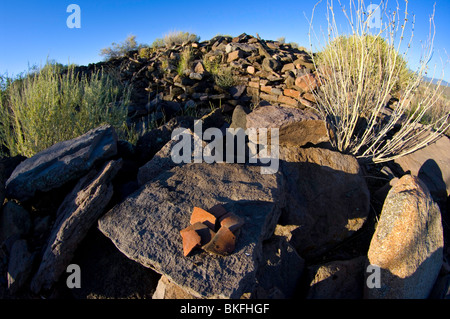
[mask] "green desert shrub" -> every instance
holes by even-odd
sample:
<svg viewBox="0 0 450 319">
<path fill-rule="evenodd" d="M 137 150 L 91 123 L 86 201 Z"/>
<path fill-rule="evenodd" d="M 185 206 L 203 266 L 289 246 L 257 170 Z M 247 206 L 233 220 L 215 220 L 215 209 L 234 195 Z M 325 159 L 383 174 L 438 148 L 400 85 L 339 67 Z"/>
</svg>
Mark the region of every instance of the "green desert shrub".
<svg viewBox="0 0 450 319">
<path fill-rule="evenodd" d="M 0 123 L 0 144 L 9 151 L 10 156 L 20 154 L 28 157 L 58 142 L 74 138 L 102 124 L 110 124 L 114 126 L 121 137 L 129 133 L 126 126 L 127 108 L 130 92 L 129 87 L 122 86 L 118 80 L 106 72 L 99 70 L 89 76 L 77 74 L 74 67 L 69 67 L 65 73 L 58 73 L 56 68 L 48 65 L 39 72 L 28 75 L 19 80 L 11 81 L 3 92 L 0 102 L 0 115 L 2 119 Z"/>
</svg>

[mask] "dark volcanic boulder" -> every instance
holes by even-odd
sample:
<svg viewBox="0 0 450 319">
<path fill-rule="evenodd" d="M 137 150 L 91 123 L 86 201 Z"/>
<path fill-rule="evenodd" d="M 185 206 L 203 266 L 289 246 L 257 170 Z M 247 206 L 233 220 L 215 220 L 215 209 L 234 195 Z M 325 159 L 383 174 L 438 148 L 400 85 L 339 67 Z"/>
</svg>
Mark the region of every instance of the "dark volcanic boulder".
<svg viewBox="0 0 450 319">
<path fill-rule="evenodd" d="M 280 219 L 280 224 L 300 226 L 292 232 L 291 243 L 303 258 L 315 258 L 354 233 L 362 227 L 369 213 L 370 194 L 364 178 L 361 174 L 360 166 L 354 157 L 330 150 L 317 148 L 292 147 L 280 147 L 280 169 L 286 177 L 287 208 Z"/>
<path fill-rule="evenodd" d="M 6 195 L 11 198 L 15 198 L 21 201 L 27 200 L 33 197 L 37 191 L 46 192 L 59 187 L 84 175 L 97 163 L 108 159 L 117 154 L 117 137 L 114 128 L 108 125 L 105 125 L 92 130 L 81 136 L 71 140 L 60 142 L 22 162 L 17 166 L 6 183 Z"/>
<path fill-rule="evenodd" d="M 31 286 L 32 290 L 37 293 L 42 289 L 49 289 L 58 280 L 59 276 L 63 273 L 73 257 L 76 249 L 78 245 L 86 235 L 91 227 L 103 212 L 106 206 L 109 202 L 113 194 L 113 187 L 111 181 L 122 166 L 122 160 L 107 162 L 102 169 L 90 171 L 87 175 L 80 180 L 69 195 L 65 199 L 57 211 L 57 219 L 54 225 L 45 251 L 39 268 L 32 281 Z"/>
<path fill-rule="evenodd" d="M 256 274 L 263 255 L 262 241 L 270 238 L 280 215 L 283 203 L 281 175 L 277 174 L 261 174 L 261 167 L 235 164 L 219 164 L 196 163 L 174 168 L 160 175 L 131 195 L 123 202 L 112 209 L 99 220 L 99 229 L 110 238 L 117 248 L 128 257 L 164 275 L 171 281 L 196 297 L 219 298 L 238 298 L 247 292 L 252 292 L 256 283 Z M 222 204 L 228 212 L 232 212 L 245 221 L 236 236 L 236 246 L 232 254 L 225 256 L 212 255 L 201 250 L 192 253 L 187 257 L 183 257 L 183 246 L 180 231 L 190 225 L 190 217 L 194 207 L 208 209 L 217 204 Z"/>
</svg>

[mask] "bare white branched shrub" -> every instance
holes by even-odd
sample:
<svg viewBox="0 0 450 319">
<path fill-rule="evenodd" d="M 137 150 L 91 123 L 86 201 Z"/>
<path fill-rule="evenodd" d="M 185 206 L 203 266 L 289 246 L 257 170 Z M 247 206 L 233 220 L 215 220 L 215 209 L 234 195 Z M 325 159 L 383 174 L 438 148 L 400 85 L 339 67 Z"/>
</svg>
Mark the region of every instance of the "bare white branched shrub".
<svg viewBox="0 0 450 319">
<path fill-rule="evenodd" d="M 322 30 L 322 37 L 326 45 L 322 45 L 313 28 L 314 9 L 310 22 L 310 46 L 313 53 L 312 35 L 324 49 L 312 57 L 320 82 L 319 88 L 313 92 L 317 102 L 315 108 L 327 122 L 333 146 L 340 151 L 352 154 L 359 158 L 370 160 L 376 163 L 388 161 L 408 154 L 436 140 L 449 126 L 449 113 L 441 114 L 424 124 L 423 117 L 432 111 L 440 97 L 440 86 L 442 79 L 436 85 L 423 81 L 429 70 L 428 65 L 432 55 L 435 30 L 434 21 L 434 9 L 430 19 L 430 28 L 429 37 L 422 47 L 422 54 L 418 69 L 413 72 L 408 70 L 406 63 L 414 34 L 414 16 L 412 17 L 411 32 L 404 32 L 409 24 L 408 1 L 405 1 L 405 7 L 401 17 L 399 5 L 395 11 L 380 10 L 379 27 L 373 28 L 373 16 L 377 10 L 368 11 L 362 0 L 350 0 L 348 9 L 338 1 L 347 22 L 347 33 L 339 30 L 336 20 L 334 4 L 332 0 L 327 0 L 327 24 L 326 35 Z M 394 95 L 399 99 L 394 103 L 388 103 Z"/>
</svg>

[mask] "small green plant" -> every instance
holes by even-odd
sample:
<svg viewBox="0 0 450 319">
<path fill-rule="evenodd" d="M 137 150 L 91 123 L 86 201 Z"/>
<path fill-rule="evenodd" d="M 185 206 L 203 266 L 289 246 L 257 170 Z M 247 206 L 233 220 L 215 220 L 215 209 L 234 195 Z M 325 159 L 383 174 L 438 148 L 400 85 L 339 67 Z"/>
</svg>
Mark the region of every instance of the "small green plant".
<svg viewBox="0 0 450 319">
<path fill-rule="evenodd" d="M 2 91 L 2 97 L 0 101 L 0 113 L 2 120 L 0 124 L 0 144 L 7 149 L 12 156 L 19 154 L 29 157 L 46 148 L 58 142 L 74 138 L 102 124 L 111 124 L 117 129 L 119 137 L 126 138 L 128 133 L 124 130 L 127 117 L 127 107 L 130 95 L 130 88 L 121 84 L 116 78 L 102 70 L 98 70 L 89 76 L 77 74 L 73 66 L 69 67 L 66 72 L 60 73 L 57 67 L 49 64 L 39 72 L 30 74 L 14 81 L 10 81 L 6 89 Z"/>
<path fill-rule="evenodd" d="M 193 53 L 191 47 L 185 47 L 182 52 L 177 66 L 177 71 L 178 75 L 183 76 L 187 70 L 191 69 L 191 65 L 193 60 Z"/>
<path fill-rule="evenodd" d="M 225 89 L 227 89 L 231 87 L 236 84 L 236 81 L 232 71 L 232 67 L 229 67 L 225 68 L 220 68 L 216 74 L 214 74 L 214 79 L 216 84 L 221 87 Z"/>
<path fill-rule="evenodd" d="M 121 57 L 127 54 L 127 52 L 134 50 L 138 50 L 140 48 L 137 43 L 136 40 L 136 36 L 134 35 L 129 35 L 123 42 L 119 43 L 112 43 L 112 47 L 103 48 L 100 53 L 100 55 L 105 57 L 103 58 L 106 60 L 110 60 L 116 58 Z"/>
<path fill-rule="evenodd" d="M 220 62 L 222 57 L 219 55 L 217 56 L 203 56 L 203 64 L 207 72 L 211 74 L 216 84 L 221 87 L 225 89 L 229 88 L 237 83 L 232 71 L 232 67 L 221 68 Z"/>
</svg>

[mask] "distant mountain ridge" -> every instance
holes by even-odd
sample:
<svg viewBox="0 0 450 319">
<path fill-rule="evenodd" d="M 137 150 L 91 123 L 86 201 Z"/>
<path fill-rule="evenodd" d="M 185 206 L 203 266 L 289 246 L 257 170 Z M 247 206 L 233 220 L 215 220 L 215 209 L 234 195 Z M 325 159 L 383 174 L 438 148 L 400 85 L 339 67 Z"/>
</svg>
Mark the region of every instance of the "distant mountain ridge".
<svg viewBox="0 0 450 319">
<path fill-rule="evenodd" d="M 439 79 L 435 78 L 435 79 L 428 77 L 424 76 L 423 79 L 428 82 L 432 82 L 433 84 L 437 84 L 439 83 Z M 450 87 L 450 83 L 446 81 L 442 80 L 441 85 L 444 86 Z"/>
</svg>

